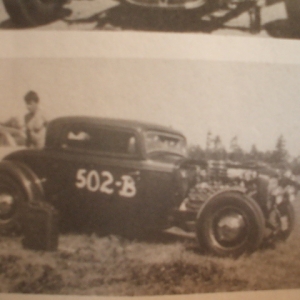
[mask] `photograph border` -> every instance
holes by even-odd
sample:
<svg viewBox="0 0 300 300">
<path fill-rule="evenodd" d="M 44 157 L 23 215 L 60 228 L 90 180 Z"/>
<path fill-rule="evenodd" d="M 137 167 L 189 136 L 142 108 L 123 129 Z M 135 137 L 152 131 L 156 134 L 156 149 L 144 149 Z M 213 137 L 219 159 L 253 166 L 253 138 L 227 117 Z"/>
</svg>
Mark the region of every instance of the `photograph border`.
<svg viewBox="0 0 300 300">
<path fill-rule="evenodd" d="M 0 59 L 21 58 L 122 58 L 148 59 L 201 60 L 235 62 L 250 62 L 280 64 L 300 64 L 300 41 L 249 38 L 217 36 L 214 37 L 194 34 L 134 33 L 80 32 L 41 32 L 24 31 L 20 32 L 0 32 L 0 38 L 2 42 L 0 49 Z M 242 299 L 247 300 L 254 299 L 286 299 L 295 300 L 300 298 L 300 289 L 294 290 L 253 291 L 245 292 L 234 292 L 203 294 L 162 296 L 139 296 L 134 298 L 143 299 L 163 299 L 167 300 L 182 299 L 195 300 L 193 299 L 223 300 L 228 299 L 233 300 Z M 54 295 L 35 295 L 1 294 L 1 299 L 5 300 L 52 299 Z M 55 295 L 56 300 L 64 300 L 68 299 L 77 300 L 106 299 L 108 296 L 69 296 Z M 110 299 L 130 299 L 133 297 L 117 297 L 109 296 Z"/>
</svg>

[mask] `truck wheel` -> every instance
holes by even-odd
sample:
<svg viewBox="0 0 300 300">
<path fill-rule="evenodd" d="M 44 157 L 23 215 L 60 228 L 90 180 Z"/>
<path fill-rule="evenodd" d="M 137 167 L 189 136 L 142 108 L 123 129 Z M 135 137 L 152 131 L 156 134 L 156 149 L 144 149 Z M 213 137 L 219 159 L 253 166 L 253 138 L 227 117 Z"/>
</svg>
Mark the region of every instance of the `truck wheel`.
<svg viewBox="0 0 300 300">
<path fill-rule="evenodd" d="M 264 217 L 260 208 L 256 202 L 242 194 L 231 192 L 227 192 L 216 196 L 203 205 L 198 214 L 196 222 L 196 231 L 198 240 L 200 245 L 205 251 L 218 256 L 229 256 L 236 257 L 245 253 L 251 253 L 259 247 L 264 237 Z"/>
<path fill-rule="evenodd" d="M 10 17 L 13 22 L 19 26 L 34 26 L 46 23 L 54 19 L 62 5 L 63 1 L 61 0 L 3 0 L 5 8 Z"/>
<path fill-rule="evenodd" d="M 285 0 L 285 4 L 288 17 L 290 24 L 293 30 L 300 30 L 300 5 L 299 1 L 295 0 Z"/>
<path fill-rule="evenodd" d="M 21 228 L 22 214 L 24 210 L 24 206 L 26 202 L 26 197 L 23 191 L 21 186 L 11 177 L 0 174 L 0 233 L 5 234 L 15 232 L 19 232 Z"/>
</svg>

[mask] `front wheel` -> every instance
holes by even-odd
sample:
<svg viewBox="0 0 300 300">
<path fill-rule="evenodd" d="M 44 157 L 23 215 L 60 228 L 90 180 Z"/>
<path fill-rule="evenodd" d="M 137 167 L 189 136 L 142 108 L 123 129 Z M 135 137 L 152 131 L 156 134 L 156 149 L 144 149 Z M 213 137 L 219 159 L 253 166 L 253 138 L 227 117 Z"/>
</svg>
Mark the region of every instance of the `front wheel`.
<svg viewBox="0 0 300 300">
<path fill-rule="evenodd" d="M 26 203 L 26 198 L 21 187 L 14 179 L 9 176 L 7 176 L 0 174 L 0 233 L 5 234 L 15 232 L 19 232 L 21 228 L 22 217 L 24 210 L 24 206 Z"/>
<path fill-rule="evenodd" d="M 219 256 L 228 256 L 237 257 L 245 253 L 251 253 L 259 247 L 263 239 L 264 235 L 265 225 L 263 213 L 257 203 L 253 200 L 241 194 L 232 192 L 228 192 L 214 197 L 204 204 L 199 212 L 196 222 L 196 230 L 197 236 L 200 246 L 207 252 Z"/>
<path fill-rule="evenodd" d="M 63 2 L 62 0 L 3 0 L 5 8 L 10 17 L 13 22 L 19 26 L 34 26 L 46 23 L 54 19 L 58 12 L 62 6 Z"/>
</svg>

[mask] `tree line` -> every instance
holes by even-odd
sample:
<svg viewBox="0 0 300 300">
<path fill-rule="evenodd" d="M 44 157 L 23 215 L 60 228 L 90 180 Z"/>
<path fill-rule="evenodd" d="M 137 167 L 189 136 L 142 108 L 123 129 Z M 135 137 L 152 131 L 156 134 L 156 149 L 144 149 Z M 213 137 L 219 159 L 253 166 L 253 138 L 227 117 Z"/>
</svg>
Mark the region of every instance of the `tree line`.
<svg viewBox="0 0 300 300">
<path fill-rule="evenodd" d="M 265 151 L 260 151 L 254 143 L 249 151 L 245 151 L 239 144 L 238 138 L 236 135 L 231 139 L 228 151 L 225 148 L 219 135 L 213 135 L 209 130 L 206 137 L 206 144 L 204 148 L 199 145 L 191 145 L 188 150 L 188 154 L 190 158 L 198 160 L 206 159 L 213 160 L 222 160 L 247 164 L 252 163 L 263 163 L 280 170 L 292 170 L 294 174 L 300 175 L 300 155 L 293 157 L 289 154 L 286 148 L 286 141 L 283 135 L 280 135 L 275 143 L 274 149 Z M 12 128 L 19 129 L 21 128 L 21 124 L 17 118 L 12 117 L 4 122 L 0 122 L 0 125 Z"/>
<path fill-rule="evenodd" d="M 231 139 L 228 151 L 225 148 L 219 135 L 214 135 L 209 131 L 206 138 L 206 146 L 204 148 L 199 145 L 191 145 L 188 150 L 189 157 L 198 160 L 204 159 L 217 160 L 222 160 L 246 164 L 266 164 L 274 168 L 281 170 L 291 170 L 295 174 L 300 174 L 300 155 L 296 157 L 292 157 L 288 152 L 286 146 L 286 141 L 283 135 L 280 135 L 274 144 L 274 149 L 264 151 L 260 151 L 254 143 L 249 151 L 245 151 L 239 144 L 238 138 L 236 135 Z"/>
</svg>

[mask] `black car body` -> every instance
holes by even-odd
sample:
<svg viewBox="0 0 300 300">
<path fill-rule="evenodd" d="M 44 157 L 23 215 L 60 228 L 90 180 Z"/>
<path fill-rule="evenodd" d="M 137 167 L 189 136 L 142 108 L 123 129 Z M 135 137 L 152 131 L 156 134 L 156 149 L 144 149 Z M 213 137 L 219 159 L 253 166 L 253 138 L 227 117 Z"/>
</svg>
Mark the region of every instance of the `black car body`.
<svg viewBox="0 0 300 300">
<path fill-rule="evenodd" d="M 186 152 L 186 140 L 182 134 L 169 128 L 139 122 L 81 117 L 69 117 L 56 120 L 50 123 L 47 133 L 45 149 L 41 150 L 26 150 L 9 155 L 5 160 L 26 165 L 39 179 L 42 185 L 44 198 L 58 206 L 68 207 L 68 211 L 76 210 L 80 214 L 79 218 L 84 219 L 85 211 L 90 219 L 89 212 L 98 210 L 105 216 L 118 214 L 119 208 L 129 207 L 129 211 L 125 210 L 124 215 L 133 213 L 133 208 L 142 214 L 148 228 L 157 227 L 161 228 L 171 207 L 177 192 L 173 187 L 178 162 L 185 158 Z"/>
<path fill-rule="evenodd" d="M 47 201 L 60 211 L 63 226 L 70 221 L 78 229 L 104 229 L 111 232 L 133 237 L 150 230 L 162 230 L 175 225 L 189 231 L 192 222 L 201 246 L 208 251 L 220 255 L 237 255 L 255 250 L 263 240 L 270 213 L 282 206 L 284 213 L 277 215 L 278 221 L 273 227 L 287 237 L 292 229 L 293 217 L 287 191 L 281 189 L 281 196 L 279 203 L 270 193 L 270 181 L 260 176 L 256 169 L 232 165 L 189 160 L 187 156 L 187 142 L 183 134 L 171 128 L 143 122 L 87 117 L 64 117 L 51 121 L 47 130 L 45 148 L 40 150 L 21 150 L 8 155 L 0 164 L 0 227 L 1 231 L 10 230 L 22 222 L 23 207 L 29 202 Z M 287 227 L 281 228 L 282 217 L 286 217 Z M 285 182 L 282 186 L 291 186 L 290 182 Z"/>
</svg>

